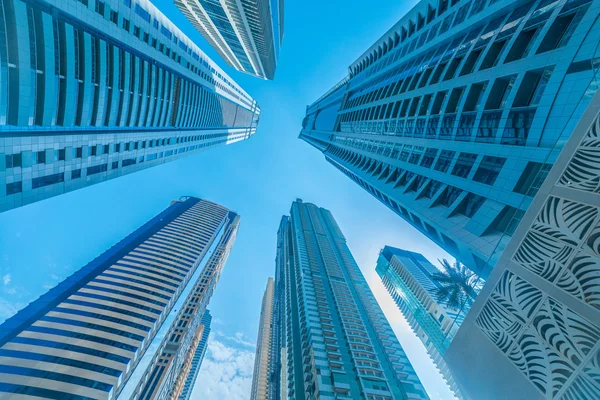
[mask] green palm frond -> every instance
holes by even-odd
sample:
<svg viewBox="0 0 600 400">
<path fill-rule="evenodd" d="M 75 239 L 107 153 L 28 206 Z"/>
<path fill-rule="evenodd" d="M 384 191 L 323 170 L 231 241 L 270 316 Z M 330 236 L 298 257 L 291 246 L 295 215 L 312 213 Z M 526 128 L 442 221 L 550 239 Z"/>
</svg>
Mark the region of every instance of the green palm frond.
<svg viewBox="0 0 600 400">
<path fill-rule="evenodd" d="M 447 259 L 439 260 L 442 267 L 443 271 L 437 272 L 432 275 L 433 280 L 437 282 L 439 286 L 435 289 L 434 296 L 437 301 L 445 304 L 451 309 L 459 310 L 465 307 L 468 309 L 473 302 L 476 295 L 476 287 L 478 280 L 477 276 L 465 266 L 457 261 L 452 265 Z"/>
</svg>

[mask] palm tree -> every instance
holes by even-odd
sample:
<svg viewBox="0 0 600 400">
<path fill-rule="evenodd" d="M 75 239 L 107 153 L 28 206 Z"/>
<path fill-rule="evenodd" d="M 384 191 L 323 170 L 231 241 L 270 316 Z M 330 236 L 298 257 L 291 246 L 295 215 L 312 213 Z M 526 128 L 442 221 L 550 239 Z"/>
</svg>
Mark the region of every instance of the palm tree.
<svg viewBox="0 0 600 400">
<path fill-rule="evenodd" d="M 478 278 L 473 272 L 457 261 L 452 265 L 447 259 L 439 260 L 443 268 L 443 273 L 442 271 L 434 273 L 431 277 L 440 285 L 434 290 L 434 295 L 437 301 L 446 305 L 450 308 L 456 310 L 468 310 L 472 304 L 476 296 L 476 290 Z"/>
</svg>

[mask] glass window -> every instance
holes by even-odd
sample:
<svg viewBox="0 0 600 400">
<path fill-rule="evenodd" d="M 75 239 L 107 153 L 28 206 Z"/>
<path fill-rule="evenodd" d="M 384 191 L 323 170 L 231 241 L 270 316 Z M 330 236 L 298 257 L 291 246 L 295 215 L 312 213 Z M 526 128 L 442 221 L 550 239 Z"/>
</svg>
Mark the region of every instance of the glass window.
<svg viewBox="0 0 600 400">
<path fill-rule="evenodd" d="M 18 153 L 10 155 L 6 155 L 6 168 L 12 168 L 21 167 L 22 165 L 22 157 L 21 153 Z"/>
<path fill-rule="evenodd" d="M 6 184 L 6 194 L 9 195 L 10 195 L 23 192 L 22 191 L 22 181 L 17 181 L 19 182 L 15 182 Z"/>
<path fill-rule="evenodd" d="M 503 167 L 506 161 L 505 158 L 490 156 L 484 156 L 473 178 L 474 181 L 487 184 L 492 186 Z"/>
<path fill-rule="evenodd" d="M 438 171 L 444 172 L 448 172 L 447 171 L 453 159 L 456 152 L 454 151 L 447 150 L 443 150 L 440 155 L 436 164 L 435 165 L 434 169 Z"/>
<path fill-rule="evenodd" d="M 452 175 L 458 176 L 464 178 L 468 176 L 477 158 L 477 154 L 469 153 L 460 153 L 459 157 L 452 171 Z"/>
<path fill-rule="evenodd" d="M 457 212 L 470 218 L 474 216 L 474 215 L 482 205 L 486 199 L 484 197 L 476 195 L 472 193 L 468 193 L 460 204 L 457 208 Z"/>
<path fill-rule="evenodd" d="M 130 360 L 129 358 L 82 346 L 46 340 L 23 337 L 16 337 L 10 342 L 24 344 L 34 346 L 41 346 L 86 354 L 125 364 L 127 364 Z"/>
<path fill-rule="evenodd" d="M 433 197 L 439 190 L 442 185 L 439 181 L 432 180 L 423 191 L 422 196 L 427 198 L 432 199 Z"/>
<path fill-rule="evenodd" d="M 457 188 L 452 186 L 448 186 L 440 196 L 438 199 L 437 204 L 444 205 L 442 206 L 450 207 L 456 200 L 460 195 L 462 193 L 462 189 Z"/>
<path fill-rule="evenodd" d="M 512 75 L 505 77 L 497 78 L 492 86 L 489 96 L 485 105 L 485 110 L 500 109 L 504 108 L 509 95 L 516 79 L 516 75 Z"/>
<path fill-rule="evenodd" d="M 39 361 L 68 366 L 98 372 L 112 376 L 119 377 L 122 373 L 120 370 L 91 363 L 68 358 L 25 351 L 9 350 L 0 350 L 0 356 Z M 27 394 L 32 394 L 34 393 L 27 392 Z M 143 337 L 138 340 L 143 340 Z"/>
<path fill-rule="evenodd" d="M 568 42 L 575 29 L 578 24 L 581 17 L 577 18 L 576 17 L 579 13 L 575 12 L 567 15 L 561 15 L 555 20 L 547 32 L 538 49 L 537 54 L 547 52 L 565 46 Z"/>
<path fill-rule="evenodd" d="M 36 152 L 36 162 L 40 164 L 42 164 L 46 162 L 46 152 L 43 150 L 41 151 Z"/>
<path fill-rule="evenodd" d="M 53 381 L 72 383 L 80 386 L 94 388 L 103 391 L 108 392 L 114 387 L 110 384 L 101 382 L 76 376 L 55 372 L 23 367 L 11 366 L 4 366 L 0 365 L 0 373 L 11 374 L 46 379 Z"/>
<path fill-rule="evenodd" d="M 512 235 L 517 227 L 523 216 L 525 212 L 522 210 L 509 206 L 505 206 L 504 208 L 495 219 L 490 227 L 492 231 L 497 231 L 508 234 L 508 235 Z"/>
<path fill-rule="evenodd" d="M 549 172 L 552 167 L 552 164 L 545 164 L 534 162 L 529 162 L 523 172 L 513 190 L 514 192 L 531 196 L 535 196 L 535 195 L 543 183 Z"/>
<path fill-rule="evenodd" d="M 480 66 L 480 70 L 488 69 L 496 66 L 503 49 L 507 42 L 507 38 L 503 40 L 499 40 L 495 42 L 491 45 Z"/>
<path fill-rule="evenodd" d="M 527 56 L 531 46 L 534 42 L 538 32 L 538 28 L 536 27 L 530 29 L 521 31 L 515 40 L 511 48 L 506 57 L 505 62 L 506 63 L 518 60 L 523 58 Z"/>
<path fill-rule="evenodd" d="M 528 71 L 525 75 L 522 81 L 513 103 L 513 107 L 524 107 L 537 106 L 544 92 L 546 86 L 552 74 L 554 68 L 553 66 L 542 70 Z"/>
<path fill-rule="evenodd" d="M 99 165 L 90 167 L 87 168 L 87 176 L 93 175 L 102 172 L 106 172 L 107 170 L 107 164 L 103 164 Z"/>
<path fill-rule="evenodd" d="M 54 174 L 36 178 L 32 179 L 32 188 L 34 189 L 62 182 L 64 182 L 64 173 L 56 173 L 58 174 Z"/>
<path fill-rule="evenodd" d="M 430 168 L 431 167 L 436 156 L 438 152 L 438 149 L 430 148 L 428 148 L 425 153 L 422 160 L 421 161 L 421 166 L 426 168 Z"/>
<path fill-rule="evenodd" d="M 145 10 L 138 4 L 136 2 L 135 12 L 147 22 L 150 22 L 150 14 Z"/>
</svg>

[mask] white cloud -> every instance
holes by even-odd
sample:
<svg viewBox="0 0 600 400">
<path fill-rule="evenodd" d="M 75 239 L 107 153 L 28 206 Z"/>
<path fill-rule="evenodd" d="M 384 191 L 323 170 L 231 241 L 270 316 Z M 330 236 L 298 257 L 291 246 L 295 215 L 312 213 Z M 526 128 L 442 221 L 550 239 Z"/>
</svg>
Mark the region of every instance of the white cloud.
<svg viewBox="0 0 600 400">
<path fill-rule="evenodd" d="M 256 343 L 246 340 L 243 332 L 238 332 L 233 336 L 229 336 L 219 331 L 214 332 L 214 334 L 218 337 L 223 338 L 241 345 L 254 348 L 256 347 Z"/>
<path fill-rule="evenodd" d="M 249 341 L 245 341 L 243 332 L 237 332 L 235 335 L 235 340 L 236 342 L 245 346 L 251 347 L 255 347 L 256 346 L 255 343 Z"/>
<path fill-rule="evenodd" d="M 195 399 L 210 400 L 245 400 L 250 398 L 254 361 L 254 352 L 244 349 L 232 347 L 225 344 L 215 337 L 220 335 L 209 336 L 207 352 L 203 361 L 191 398 Z"/>
<path fill-rule="evenodd" d="M 6 274 L 2 277 L 2 281 L 5 286 L 9 285 L 11 281 L 11 276 L 10 274 Z"/>
</svg>

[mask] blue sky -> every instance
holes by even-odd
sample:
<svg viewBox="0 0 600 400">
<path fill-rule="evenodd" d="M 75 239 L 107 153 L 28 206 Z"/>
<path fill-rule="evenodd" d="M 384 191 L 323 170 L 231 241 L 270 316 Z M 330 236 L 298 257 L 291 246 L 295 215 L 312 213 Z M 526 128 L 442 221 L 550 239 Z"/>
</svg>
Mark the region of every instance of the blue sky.
<svg viewBox="0 0 600 400">
<path fill-rule="evenodd" d="M 224 63 L 169 0 L 162 0 L 154 3 L 258 102 L 262 110 L 261 121 L 256 135 L 246 141 L 215 149 L 81 190 L 0 214 L 0 321 L 8 317 L 95 257 L 183 195 L 193 195 L 215 201 L 239 213 L 242 219 L 238 237 L 209 307 L 213 316 L 213 331 L 206 360 L 201 371 L 195 394 L 198 399 L 248 399 L 261 300 L 268 276 L 274 273 L 276 233 L 281 216 L 288 213 L 292 201 L 299 198 L 331 210 L 347 238 L 349 246 L 433 400 L 452 398 L 419 341 L 411 332 L 374 272 L 378 252 L 386 244 L 423 253 L 433 262 L 448 255 L 325 161 L 322 154 L 297 138 L 306 106 L 345 76 L 348 66 L 416 3 L 385 0 L 373 2 L 342 0 L 287 0 L 285 6 L 285 36 L 274 82 L 264 81 L 237 72 Z"/>
</svg>

